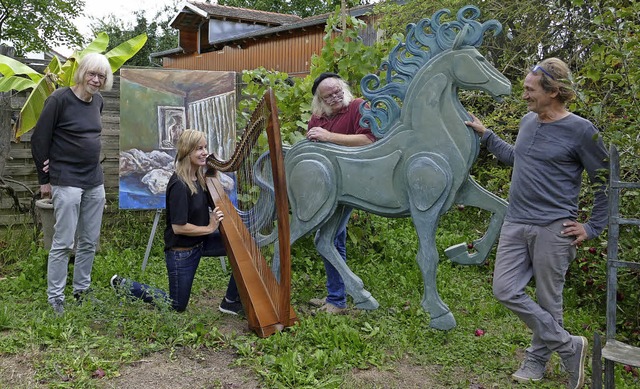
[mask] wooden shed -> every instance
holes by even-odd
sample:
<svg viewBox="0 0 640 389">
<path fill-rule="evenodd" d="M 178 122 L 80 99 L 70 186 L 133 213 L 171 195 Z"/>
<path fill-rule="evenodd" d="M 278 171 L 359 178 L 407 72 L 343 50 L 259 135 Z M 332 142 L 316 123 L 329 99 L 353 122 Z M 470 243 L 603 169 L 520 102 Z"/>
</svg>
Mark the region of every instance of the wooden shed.
<svg viewBox="0 0 640 389">
<path fill-rule="evenodd" d="M 153 58 L 161 58 L 163 67 L 172 68 L 202 70 L 235 71 L 240 73 L 244 70 L 262 67 L 271 70 L 285 72 L 292 76 L 304 76 L 309 73 L 311 57 L 315 54 L 319 54 L 324 44 L 323 40 L 326 23 L 331 14 L 324 14 L 303 19 L 294 15 L 289 15 L 197 2 L 186 2 L 183 7 L 169 24 L 179 31 L 179 48 L 152 54 Z M 374 5 L 363 5 L 346 10 L 350 15 L 364 20 L 368 27 L 360 34 L 366 44 L 372 44 L 378 37 L 374 24 L 375 19 L 370 16 Z"/>
</svg>

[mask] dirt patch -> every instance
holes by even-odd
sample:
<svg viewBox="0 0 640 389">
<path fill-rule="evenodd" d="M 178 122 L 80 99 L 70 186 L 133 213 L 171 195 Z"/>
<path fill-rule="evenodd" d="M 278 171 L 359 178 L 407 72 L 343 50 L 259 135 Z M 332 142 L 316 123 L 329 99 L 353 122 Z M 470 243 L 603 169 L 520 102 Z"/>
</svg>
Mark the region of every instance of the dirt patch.
<svg viewBox="0 0 640 389">
<path fill-rule="evenodd" d="M 168 389 L 179 388 L 217 388 L 232 389 L 239 388 L 256 389 L 261 387 L 257 378 L 250 370 L 232 366 L 235 356 L 231 351 L 194 350 L 189 348 L 181 348 L 172 353 L 165 352 L 153 354 L 142 360 L 134 362 L 120 368 L 117 377 L 96 379 L 97 386 L 101 388 L 133 389 L 142 388 Z M 0 387 L 20 389 L 33 388 L 48 388 L 47 384 L 38 382 L 33 364 L 33 354 L 0 357 Z"/>
<path fill-rule="evenodd" d="M 166 352 L 152 354 L 143 359 L 121 367 L 116 377 L 96 378 L 97 387 L 107 389 L 136 389 L 140 388 L 171 389 L 175 388 L 188 389 L 214 388 L 227 389 L 257 389 L 263 387 L 255 374 L 249 369 L 233 366 L 235 355 L 231 350 L 218 350 L 181 348 L 172 353 Z M 416 388 L 446 389 L 435 380 L 439 371 L 438 366 L 416 366 L 406 357 L 387 370 L 375 368 L 364 370 L 355 369 L 345 377 L 344 383 L 341 387 L 345 389 L 380 388 L 388 389 L 403 388 L 409 389 Z M 34 354 L 27 355 L 0 356 L 0 387 L 20 389 L 47 388 L 48 386 L 37 381 L 36 372 L 32 365 Z"/>
<path fill-rule="evenodd" d="M 122 368 L 119 376 L 104 382 L 100 387 L 105 388 L 131 389 L 146 388 L 166 389 L 181 388 L 222 388 L 226 389 L 241 388 L 253 389 L 261 387 L 257 378 L 253 373 L 244 368 L 231 366 L 235 358 L 234 354 L 227 350 L 218 351 L 204 350 L 195 350 L 188 348 L 181 348 L 171 355 L 167 353 L 159 353 Z"/>
<path fill-rule="evenodd" d="M 14 388 L 18 389 L 25 388 L 44 388 L 47 386 L 39 385 L 36 379 L 36 372 L 32 365 L 33 353 L 26 355 L 0 356 L 0 387 Z"/>
<path fill-rule="evenodd" d="M 356 369 L 346 376 L 342 388 L 347 389 L 373 388 L 388 389 L 394 389 L 398 388 L 409 389 L 427 388 L 434 389 L 446 389 L 447 387 L 439 384 L 434 379 L 437 375 L 440 369 L 438 366 L 419 366 L 411 363 L 408 357 L 396 362 L 395 366 L 387 370 L 383 370 L 376 368 L 365 370 Z"/>
</svg>

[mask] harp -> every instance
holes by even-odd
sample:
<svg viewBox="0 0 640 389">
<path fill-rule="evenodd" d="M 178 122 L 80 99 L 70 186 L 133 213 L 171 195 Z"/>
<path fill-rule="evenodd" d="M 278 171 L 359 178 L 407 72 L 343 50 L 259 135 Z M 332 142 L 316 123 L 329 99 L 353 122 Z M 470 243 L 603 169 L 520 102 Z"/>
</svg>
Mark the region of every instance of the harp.
<svg viewBox="0 0 640 389">
<path fill-rule="evenodd" d="M 269 88 L 252 114 L 239 142 L 229 161 L 221 161 L 211 154 L 206 163 L 215 174 L 207 176 L 207 187 L 214 204 L 225 214 L 220 229 L 250 329 L 261 337 L 267 337 L 295 323 L 297 319 L 290 303 L 290 256 L 289 211 L 284 169 L 284 159 L 275 99 L 273 92 Z M 224 172 L 235 176 L 235 200 L 230 199 L 224 185 Z M 265 175 L 269 178 L 267 184 L 257 179 Z M 259 190 L 266 185 L 272 185 L 271 190 Z M 279 260 L 274 267 L 274 258 L 277 254 Z M 256 200 L 255 192 L 260 192 Z"/>
</svg>

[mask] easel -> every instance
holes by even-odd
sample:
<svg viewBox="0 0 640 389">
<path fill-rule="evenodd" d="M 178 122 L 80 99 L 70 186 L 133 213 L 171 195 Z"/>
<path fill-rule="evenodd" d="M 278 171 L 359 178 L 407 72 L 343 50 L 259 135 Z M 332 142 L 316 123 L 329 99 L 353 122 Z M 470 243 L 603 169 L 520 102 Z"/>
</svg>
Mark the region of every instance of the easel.
<svg viewBox="0 0 640 389">
<path fill-rule="evenodd" d="M 148 259 L 152 246 L 159 220 L 163 210 L 161 209 L 156 209 L 156 213 L 154 219 L 152 228 L 150 236 L 148 240 L 148 242 L 144 258 L 141 269 L 143 271 L 145 270 Z"/>
<path fill-rule="evenodd" d="M 152 228 L 148 242 L 141 269 L 144 273 L 150 253 L 160 217 L 164 209 L 156 209 L 156 212 L 153 223 Z M 225 257 L 220 257 L 220 261 L 223 272 L 226 274 L 228 273 L 226 265 Z"/>
</svg>

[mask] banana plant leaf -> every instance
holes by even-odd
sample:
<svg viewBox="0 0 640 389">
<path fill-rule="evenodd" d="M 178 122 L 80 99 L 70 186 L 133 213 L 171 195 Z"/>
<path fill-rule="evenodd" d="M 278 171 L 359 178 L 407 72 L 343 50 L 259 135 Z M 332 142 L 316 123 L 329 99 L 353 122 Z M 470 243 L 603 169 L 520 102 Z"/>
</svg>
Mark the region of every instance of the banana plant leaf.
<svg viewBox="0 0 640 389">
<path fill-rule="evenodd" d="M 134 55 L 143 47 L 147 40 L 147 34 L 141 34 L 119 45 L 108 52 L 104 54 L 109 60 L 113 72 L 119 69 L 122 65 Z"/>
<path fill-rule="evenodd" d="M 16 78 L 23 78 L 27 81 L 30 81 L 34 84 L 38 82 L 43 76 L 32 68 L 12 58 L 0 54 L 0 73 L 3 75 L 0 78 L 0 92 L 7 92 L 11 90 L 16 90 L 21 91 L 30 87 L 28 83 L 21 83 L 16 80 Z M 25 77 L 18 77 L 16 76 L 27 76 Z"/>
<path fill-rule="evenodd" d="M 29 95 L 21 111 L 17 125 L 16 138 L 18 138 L 35 126 L 44 106 L 44 102 L 49 95 L 55 90 L 55 84 L 51 81 L 50 77 L 43 77 Z"/>
<path fill-rule="evenodd" d="M 30 79 L 18 76 L 13 75 L 8 77 L 0 77 L 0 92 L 7 92 L 12 90 L 21 91 L 34 87 L 37 83 Z"/>
</svg>

